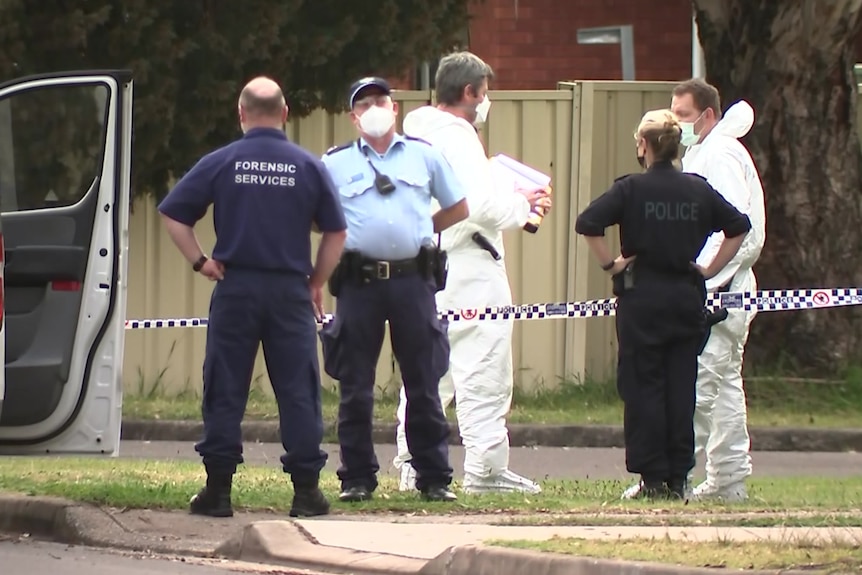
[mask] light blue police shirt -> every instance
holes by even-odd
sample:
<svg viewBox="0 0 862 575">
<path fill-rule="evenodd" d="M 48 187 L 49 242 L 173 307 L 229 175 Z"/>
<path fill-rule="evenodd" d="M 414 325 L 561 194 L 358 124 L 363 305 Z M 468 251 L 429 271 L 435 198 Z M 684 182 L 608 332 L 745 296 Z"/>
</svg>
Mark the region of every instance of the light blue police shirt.
<svg viewBox="0 0 862 575">
<path fill-rule="evenodd" d="M 382 260 L 397 260 L 415 257 L 421 247 L 431 245 L 434 234 L 430 203 L 432 195 L 444 210 L 465 198 L 465 191 L 449 165 L 440 152 L 424 141 L 395 134 L 389 149 L 381 156 L 362 138 L 329 150 L 322 159 L 336 185 L 347 222 L 346 250 L 357 250 L 367 257 Z M 395 191 L 384 196 L 374 187 L 375 175 L 369 163 L 369 159 L 380 174 L 388 176 L 395 186 Z"/>
</svg>

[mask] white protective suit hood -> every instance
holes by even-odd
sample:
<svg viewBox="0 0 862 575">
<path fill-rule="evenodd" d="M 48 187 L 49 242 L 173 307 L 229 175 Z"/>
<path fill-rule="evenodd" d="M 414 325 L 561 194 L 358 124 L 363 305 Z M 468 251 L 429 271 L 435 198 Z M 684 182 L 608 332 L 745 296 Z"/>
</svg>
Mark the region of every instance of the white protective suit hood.
<svg viewBox="0 0 862 575">
<path fill-rule="evenodd" d="M 421 107 L 410 112 L 405 116 L 403 123 L 403 130 L 405 134 L 415 137 L 426 139 L 434 132 L 446 128 L 457 128 L 463 130 L 466 135 L 475 135 L 475 128 L 465 120 L 445 111 L 441 110 L 436 107 L 428 105 Z"/>
<path fill-rule="evenodd" d="M 751 219 L 752 229 L 746 237 L 738 253 L 718 275 L 707 282 L 707 288 L 711 290 L 727 284 L 739 271 L 747 272 L 752 268 L 759 256 L 765 241 L 765 230 L 766 220 L 763 189 L 755 166 L 747 149 L 738 140 L 749 133 L 754 123 L 754 110 L 748 102 L 741 100 L 732 105 L 701 143 L 691 146 L 682 158 L 683 171 L 696 173 L 704 177 L 728 201 Z M 697 261 L 703 265 L 708 265 L 717 253 L 724 236 L 719 232 L 709 237 Z"/>
<path fill-rule="evenodd" d="M 754 124 L 754 111 L 750 104 L 744 100 L 740 100 L 732 105 L 725 113 L 722 118 L 713 129 L 710 135 L 717 134 L 738 139 L 747 135 Z"/>
<path fill-rule="evenodd" d="M 511 190 L 496 189 L 487 155 L 474 126 L 464 119 L 430 105 L 421 107 L 408 113 L 403 120 L 403 131 L 405 135 L 423 139 L 440 150 L 465 188 L 470 214 L 467 220 L 461 222 L 444 231 L 442 236 L 443 248 L 449 251 L 476 247 L 471 239 L 472 233 L 480 231 L 503 257 L 504 251 L 501 231 L 523 226 L 526 222 L 530 208 L 525 198 Z M 432 201 L 433 211 L 439 210 L 439 203 Z"/>
</svg>

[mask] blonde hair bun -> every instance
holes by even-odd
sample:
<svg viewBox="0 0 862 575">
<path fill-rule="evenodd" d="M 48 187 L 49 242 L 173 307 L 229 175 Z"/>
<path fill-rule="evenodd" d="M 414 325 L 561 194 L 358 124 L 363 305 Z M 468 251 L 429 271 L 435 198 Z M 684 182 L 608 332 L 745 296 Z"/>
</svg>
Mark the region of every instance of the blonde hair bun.
<svg viewBox="0 0 862 575">
<path fill-rule="evenodd" d="M 670 134 L 674 132 L 681 133 L 681 128 L 679 120 L 676 115 L 668 109 L 650 110 L 644 114 L 635 132 L 635 139 L 643 137 L 648 133 L 653 133 Z"/>
<path fill-rule="evenodd" d="M 652 150 L 654 158 L 659 161 L 673 161 L 678 157 L 681 140 L 682 130 L 678 117 L 668 109 L 649 110 L 644 114 L 634 134 L 635 141 L 644 140 Z"/>
</svg>

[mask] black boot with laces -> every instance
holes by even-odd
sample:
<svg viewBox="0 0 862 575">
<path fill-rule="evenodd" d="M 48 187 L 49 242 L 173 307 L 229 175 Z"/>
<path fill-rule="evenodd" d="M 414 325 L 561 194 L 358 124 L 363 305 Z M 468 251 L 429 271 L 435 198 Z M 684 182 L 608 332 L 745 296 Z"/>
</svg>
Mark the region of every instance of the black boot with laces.
<svg viewBox="0 0 862 575">
<path fill-rule="evenodd" d="M 233 513 L 231 501 L 232 474 L 214 474 L 208 472 L 206 484 L 190 501 L 190 510 L 192 514 L 214 517 L 232 517 Z"/>
<path fill-rule="evenodd" d="M 325 496 L 319 488 L 319 480 L 315 479 L 309 481 L 293 480 L 294 490 L 294 495 L 291 508 L 289 514 L 292 517 L 310 517 L 314 516 L 327 515 L 330 510 L 330 505 Z"/>
</svg>

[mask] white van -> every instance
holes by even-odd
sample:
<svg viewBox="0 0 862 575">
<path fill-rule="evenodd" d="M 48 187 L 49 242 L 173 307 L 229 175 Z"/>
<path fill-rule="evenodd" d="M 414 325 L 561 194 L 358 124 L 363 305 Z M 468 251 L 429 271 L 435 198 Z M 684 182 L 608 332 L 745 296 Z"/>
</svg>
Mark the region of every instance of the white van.
<svg viewBox="0 0 862 575">
<path fill-rule="evenodd" d="M 0 454 L 63 452 L 115 455 L 119 447 L 122 403 L 122 373 L 126 304 L 133 94 L 132 74 L 128 71 L 75 71 L 22 78 L 0 84 L 0 232 L 3 260 L 0 264 L 0 349 L 6 366 L 0 379 Z"/>
</svg>

